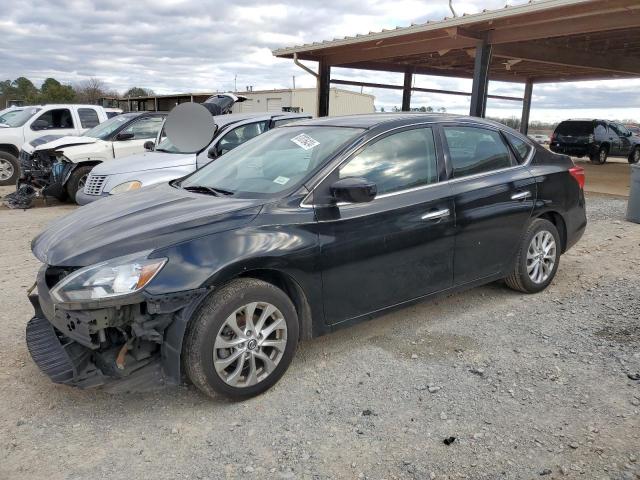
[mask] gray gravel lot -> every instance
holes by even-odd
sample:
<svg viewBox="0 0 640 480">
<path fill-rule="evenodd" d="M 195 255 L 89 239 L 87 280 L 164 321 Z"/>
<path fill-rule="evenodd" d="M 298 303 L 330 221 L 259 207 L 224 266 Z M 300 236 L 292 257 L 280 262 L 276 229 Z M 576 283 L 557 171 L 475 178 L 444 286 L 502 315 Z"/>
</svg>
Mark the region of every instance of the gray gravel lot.
<svg viewBox="0 0 640 480">
<path fill-rule="evenodd" d="M 302 344 L 288 373 L 269 393 L 240 403 L 206 398 L 190 386 L 143 394 L 115 395 L 56 386 L 40 373 L 29 357 L 24 340 L 24 327 L 32 312 L 24 292 L 34 280 L 38 264 L 29 251 L 29 240 L 49 221 L 72 210 L 71 206 L 40 207 L 24 212 L 0 208 L 2 239 L 0 278 L 2 333 L 0 337 L 0 478 L 67 479 L 104 478 L 203 479 L 207 478 L 530 479 L 537 478 L 640 479 L 640 227 L 624 221 L 625 200 L 590 195 L 588 201 L 590 224 L 581 242 L 561 259 L 559 273 L 550 288 L 534 297 L 515 293 L 498 283 L 409 308 Z M 456 437 L 449 446 L 442 440 Z"/>
</svg>

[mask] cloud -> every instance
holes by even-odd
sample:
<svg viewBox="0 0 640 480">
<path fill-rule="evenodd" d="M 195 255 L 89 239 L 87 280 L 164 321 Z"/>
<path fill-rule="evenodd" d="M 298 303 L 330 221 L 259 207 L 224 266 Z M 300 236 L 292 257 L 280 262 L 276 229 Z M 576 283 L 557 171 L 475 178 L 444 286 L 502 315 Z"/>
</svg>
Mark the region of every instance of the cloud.
<svg viewBox="0 0 640 480">
<path fill-rule="evenodd" d="M 447 0 L 428 2 L 421 0 L 372 0 L 364 4 L 359 0 L 328 0 L 309 2 L 282 0 L 268 3 L 251 0 L 139 0 L 132 2 L 109 0 L 25 0 L 4 3 L 0 20 L 0 69 L 3 79 L 25 76 L 38 83 L 51 76 L 68 83 L 79 82 L 93 76 L 100 78 L 112 88 L 123 91 L 132 86 L 151 88 L 159 93 L 200 92 L 234 89 L 236 76 L 238 89 L 250 85 L 257 89 L 291 87 L 294 74 L 297 86 L 315 86 L 315 80 L 288 60 L 274 58 L 270 52 L 274 48 L 329 39 L 438 19 L 451 15 Z M 577 107 L 606 110 L 607 114 L 625 113 L 628 105 L 639 105 L 640 81 L 535 85 L 532 118 L 555 115 L 564 108 Z M 429 105 L 464 114 L 468 109 L 469 97 L 415 93 L 414 105 Z M 373 82 L 401 84 L 403 79 L 397 74 L 334 69 L 337 77 Z M 471 91 L 471 82 L 467 80 L 417 76 L 416 86 L 465 91 Z M 459 14 L 504 7 L 505 0 L 486 0 L 479 2 L 455 0 L 454 6 Z M 376 105 L 390 107 L 401 103 L 400 91 L 364 88 L 364 92 L 376 94 Z M 491 82 L 490 93 L 521 96 L 523 86 Z M 519 115 L 520 105 L 516 102 L 491 100 L 489 110 Z M 518 0 L 509 4 L 526 3 Z"/>
</svg>

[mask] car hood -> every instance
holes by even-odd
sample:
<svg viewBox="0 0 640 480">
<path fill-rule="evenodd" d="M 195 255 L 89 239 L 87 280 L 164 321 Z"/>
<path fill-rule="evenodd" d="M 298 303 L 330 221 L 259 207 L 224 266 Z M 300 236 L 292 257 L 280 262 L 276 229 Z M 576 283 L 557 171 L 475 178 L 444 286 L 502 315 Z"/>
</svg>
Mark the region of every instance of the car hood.
<svg viewBox="0 0 640 480">
<path fill-rule="evenodd" d="M 196 154 L 184 154 L 161 152 L 152 151 L 115 159 L 101 164 L 95 167 L 92 171 L 93 174 L 100 175 L 122 174 L 148 170 L 153 170 L 172 167 L 190 165 L 195 165 L 196 161 Z"/>
<path fill-rule="evenodd" d="M 101 140 L 93 137 L 49 135 L 47 136 L 41 137 L 34 140 L 29 143 L 33 150 L 56 150 L 65 147 L 76 145 L 92 144 Z"/>
<path fill-rule="evenodd" d="M 86 266 L 117 257 L 138 252 L 162 248 L 197 237 L 237 228 L 250 222 L 258 213 L 265 199 L 241 199 L 230 197 L 218 197 L 190 192 L 164 184 L 103 199 L 82 207 L 51 224 L 32 241 L 32 252 L 42 263 L 58 266 Z"/>
</svg>

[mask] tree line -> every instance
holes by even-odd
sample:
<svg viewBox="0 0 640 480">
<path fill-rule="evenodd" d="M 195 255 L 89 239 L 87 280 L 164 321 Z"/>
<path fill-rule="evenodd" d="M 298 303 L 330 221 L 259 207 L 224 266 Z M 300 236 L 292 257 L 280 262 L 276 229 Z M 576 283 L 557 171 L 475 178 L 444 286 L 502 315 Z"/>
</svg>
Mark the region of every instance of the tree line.
<svg viewBox="0 0 640 480">
<path fill-rule="evenodd" d="M 32 81 L 25 77 L 19 77 L 13 80 L 0 81 L 0 109 L 4 108 L 10 100 L 16 100 L 24 102 L 28 105 L 55 103 L 76 103 L 97 104 L 102 97 L 108 97 L 123 98 L 150 95 L 154 93 L 150 88 L 133 87 L 121 94 L 115 90 L 110 88 L 98 78 L 93 78 L 74 84 L 64 84 L 53 78 L 46 78 L 39 88 Z"/>
</svg>

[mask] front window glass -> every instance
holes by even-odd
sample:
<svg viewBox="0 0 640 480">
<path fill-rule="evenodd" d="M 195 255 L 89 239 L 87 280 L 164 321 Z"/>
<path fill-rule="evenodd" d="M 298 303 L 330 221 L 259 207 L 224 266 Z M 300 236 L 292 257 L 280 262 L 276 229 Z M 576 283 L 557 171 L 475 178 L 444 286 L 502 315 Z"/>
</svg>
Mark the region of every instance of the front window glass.
<svg viewBox="0 0 640 480">
<path fill-rule="evenodd" d="M 74 129 L 74 124 L 70 109 L 52 109 L 42 113 L 31 125 L 32 130 L 68 129 Z"/>
<path fill-rule="evenodd" d="M 363 129 L 339 127 L 300 126 L 274 129 L 243 144 L 199 170 L 180 183 L 180 187 L 188 189 L 203 188 L 216 189 L 241 196 L 256 196 L 260 197 L 285 191 L 298 185 L 327 160 L 334 156 L 342 147 L 362 133 Z"/>
<path fill-rule="evenodd" d="M 356 177 L 364 178 L 376 184 L 378 195 L 412 188 L 437 182 L 437 166 L 435 145 L 432 130 L 428 128 L 419 128 L 390 135 L 369 146 L 339 169 L 339 178 Z"/>
<path fill-rule="evenodd" d="M 138 115 L 135 113 L 128 113 L 126 114 L 122 114 L 112 118 L 98 125 L 84 133 L 84 136 L 86 136 L 105 140 L 126 123 Z"/>
<path fill-rule="evenodd" d="M 456 178 L 488 172 L 512 166 L 510 154 L 498 131 L 473 127 L 445 127 L 444 130 L 453 169 L 453 177 Z"/>
<path fill-rule="evenodd" d="M 267 120 L 262 122 L 257 122 L 239 126 L 234 128 L 230 131 L 222 136 L 217 146 L 217 151 L 218 155 L 224 154 L 235 148 L 241 144 L 263 133 L 267 130 Z"/>
<path fill-rule="evenodd" d="M 6 119 L 5 124 L 11 127 L 18 127 L 22 126 L 40 110 L 40 108 L 30 107 L 18 112 L 15 116 Z"/>
<path fill-rule="evenodd" d="M 133 140 L 146 139 L 155 139 L 163 123 L 164 118 L 159 116 L 154 116 L 152 117 L 148 117 L 142 118 L 134 122 L 129 126 L 124 129 L 121 133 L 131 133 L 134 135 Z"/>
</svg>

